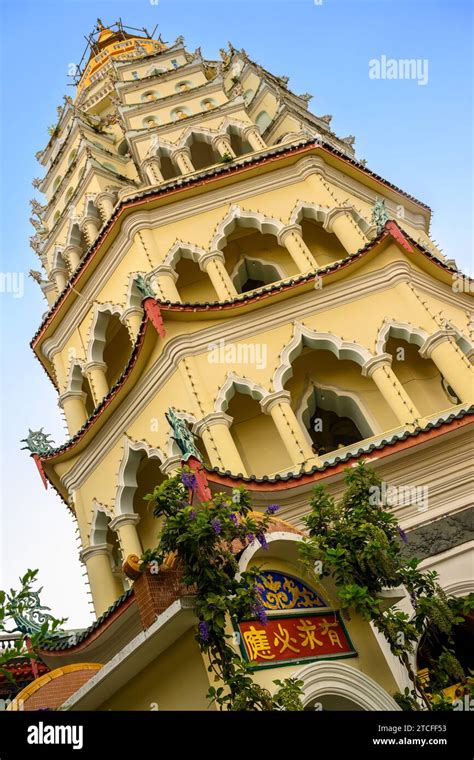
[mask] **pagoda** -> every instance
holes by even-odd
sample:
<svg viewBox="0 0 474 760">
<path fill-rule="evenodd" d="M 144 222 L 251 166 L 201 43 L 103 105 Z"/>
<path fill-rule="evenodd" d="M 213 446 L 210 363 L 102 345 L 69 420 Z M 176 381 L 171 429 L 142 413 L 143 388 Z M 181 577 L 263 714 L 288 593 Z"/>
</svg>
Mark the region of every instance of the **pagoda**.
<svg viewBox="0 0 474 760">
<path fill-rule="evenodd" d="M 75 97 L 65 97 L 45 148 L 37 154 L 44 176 L 32 182 L 45 200 L 32 200 L 34 235 L 30 241 L 40 263 L 32 273 L 48 305 L 30 345 L 56 390 L 69 435 L 56 447 L 43 432 L 30 431 L 26 442 L 45 486 L 55 490 L 75 521 L 97 621 L 87 629 L 40 652 L 47 671 L 20 694 L 25 709 L 65 706 L 69 709 L 208 709 L 209 677 L 196 640 L 192 597 L 173 566 L 154 578 L 137 570 L 137 558 L 156 544 L 158 528 L 145 496 L 178 469 L 184 459 L 176 429 L 190 441 L 204 494 L 246 486 L 258 511 L 277 501 L 281 509 L 272 522 L 266 553 L 255 541 L 238 558 L 242 569 L 258 560 L 269 584 L 289 584 L 295 593 L 286 607 L 325 615 L 336 614 L 333 603 L 302 574 L 296 552 L 313 487 L 323 483 L 336 498 L 343 492 L 343 471 L 364 458 L 399 495 L 391 507 L 409 539 L 408 548 L 439 574 L 444 590 L 460 597 L 472 590 L 472 512 L 469 482 L 469 436 L 473 419 L 472 320 L 470 288 L 453 287 L 463 276 L 430 238 L 430 208 L 370 169 L 355 153 L 354 136 L 336 136 L 329 116 L 309 111 L 310 94 L 291 91 L 288 76 L 274 75 L 230 42 L 214 61 L 187 50 L 182 36 L 170 44 L 145 31 L 98 21 L 75 77 Z M 267 668 L 249 648 L 243 655 L 254 664 L 255 680 L 271 689 L 274 679 L 296 675 L 303 681 L 305 706 L 321 703 L 325 709 L 398 709 L 392 695 L 407 685 L 384 640 L 357 616 L 337 622 L 339 642 L 319 656 L 309 653 Z M 386 602 L 409 610 L 403 591 Z"/>
</svg>

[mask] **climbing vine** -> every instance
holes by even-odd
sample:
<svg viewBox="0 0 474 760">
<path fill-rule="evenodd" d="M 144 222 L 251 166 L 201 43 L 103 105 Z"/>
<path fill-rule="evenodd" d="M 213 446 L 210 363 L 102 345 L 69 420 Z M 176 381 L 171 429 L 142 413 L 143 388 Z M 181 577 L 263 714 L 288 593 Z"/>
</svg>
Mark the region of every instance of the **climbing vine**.
<svg viewBox="0 0 474 760">
<path fill-rule="evenodd" d="M 317 486 L 312 497 L 310 514 L 304 518 L 309 535 L 301 545 L 301 556 L 307 568 L 315 574 L 319 580 L 331 576 L 336 582 L 342 611 L 354 611 L 373 624 L 386 639 L 392 652 L 405 667 L 412 685 L 404 694 L 394 695 L 402 709 L 449 709 L 451 704 L 440 691 L 454 680 L 467 685 L 467 675 L 454 654 L 453 629 L 474 606 L 473 595 L 465 600 L 449 599 L 438 584 L 436 572 L 418 570 L 418 559 L 404 560 L 401 547 L 408 539 L 383 501 L 384 491 L 380 477 L 362 462 L 345 472 L 346 491 L 339 501 L 335 501 L 322 486 Z M 430 661 L 429 694 L 411 664 L 411 657 L 422 634 L 444 640 L 439 656 Z M 414 612 L 410 615 L 395 607 L 386 608 L 381 595 L 383 590 L 405 586 Z"/>
<path fill-rule="evenodd" d="M 232 495 L 218 494 L 208 501 L 195 504 L 196 476 L 184 468 L 178 475 L 157 486 L 147 499 L 152 502 L 155 517 L 163 519 L 157 548 L 143 553 L 140 566 L 144 569 L 152 562 L 162 565 L 170 553 L 176 552 L 183 569 L 183 583 L 196 589 L 195 606 L 198 622 L 196 639 L 208 662 L 208 672 L 213 674 L 216 685 L 210 687 L 207 696 L 219 709 L 236 710 L 303 710 L 300 696 L 302 683 L 294 679 L 275 681 L 278 690 L 273 694 L 253 681 L 247 665 L 241 658 L 233 645 L 234 637 L 228 629 L 228 619 L 235 621 L 253 616 L 266 623 L 266 614 L 259 592 L 259 567 L 252 567 L 240 573 L 236 555 L 256 539 L 263 549 L 267 548 L 266 534 L 271 516 L 279 507 L 270 505 L 263 516 L 252 512 L 249 494 L 242 488 L 233 488 Z"/>
</svg>

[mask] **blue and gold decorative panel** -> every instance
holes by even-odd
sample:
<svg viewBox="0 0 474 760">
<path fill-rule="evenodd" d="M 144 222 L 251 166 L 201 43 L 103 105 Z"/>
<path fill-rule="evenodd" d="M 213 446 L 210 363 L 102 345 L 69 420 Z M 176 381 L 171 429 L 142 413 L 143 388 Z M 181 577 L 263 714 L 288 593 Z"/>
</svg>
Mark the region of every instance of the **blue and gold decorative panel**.
<svg viewBox="0 0 474 760">
<path fill-rule="evenodd" d="M 314 591 L 301 581 L 291 576 L 274 571 L 266 571 L 259 576 L 258 582 L 261 587 L 260 594 L 264 607 L 268 610 L 279 610 L 302 609 L 321 607 L 326 607 L 326 604 Z"/>
</svg>

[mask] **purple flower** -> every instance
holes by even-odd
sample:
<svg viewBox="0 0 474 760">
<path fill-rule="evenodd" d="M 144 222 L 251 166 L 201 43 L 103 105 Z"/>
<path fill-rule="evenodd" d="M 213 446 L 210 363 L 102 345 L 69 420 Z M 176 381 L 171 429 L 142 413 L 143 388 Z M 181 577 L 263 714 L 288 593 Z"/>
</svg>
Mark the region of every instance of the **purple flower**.
<svg viewBox="0 0 474 760">
<path fill-rule="evenodd" d="M 260 532 L 256 534 L 256 537 L 260 543 L 263 549 L 266 550 L 268 549 L 268 545 L 264 532 Z"/>
<path fill-rule="evenodd" d="M 266 626 L 267 622 L 267 617 L 265 608 L 261 600 L 258 598 L 252 608 L 253 613 L 259 621 L 261 623 Z"/>
<path fill-rule="evenodd" d="M 404 544 L 408 544 L 408 538 L 406 534 L 400 526 L 397 526 L 397 529 L 400 537 Z"/>
<path fill-rule="evenodd" d="M 211 525 L 215 533 L 218 535 L 221 533 L 222 527 L 220 520 L 216 517 L 211 521 Z"/>
<path fill-rule="evenodd" d="M 229 518 L 233 524 L 237 526 L 238 524 L 238 519 L 236 514 L 234 513 L 232 513 L 229 517 Z"/>
<path fill-rule="evenodd" d="M 196 478 L 194 474 L 187 472 L 183 472 L 181 475 L 181 480 L 184 486 L 186 486 L 186 487 L 194 490 L 196 486 Z"/>
<path fill-rule="evenodd" d="M 198 625 L 199 637 L 200 635 L 201 640 L 205 643 L 209 641 L 209 628 L 206 622 L 204 621 L 200 621 Z"/>
<path fill-rule="evenodd" d="M 266 512 L 267 514 L 272 515 L 274 514 L 280 509 L 279 505 L 273 504 L 272 504 L 267 507 Z"/>
<path fill-rule="evenodd" d="M 247 541 L 250 543 L 252 543 L 255 539 L 255 535 L 251 533 L 248 533 L 246 536 Z"/>
<path fill-rule="evenodd" d="M 189 518 L 192 519 L 194 519 L 195 518 L 197 513 L 196 512 L 195 510 L 191 510 L 189 514 Z"/>
</svg>

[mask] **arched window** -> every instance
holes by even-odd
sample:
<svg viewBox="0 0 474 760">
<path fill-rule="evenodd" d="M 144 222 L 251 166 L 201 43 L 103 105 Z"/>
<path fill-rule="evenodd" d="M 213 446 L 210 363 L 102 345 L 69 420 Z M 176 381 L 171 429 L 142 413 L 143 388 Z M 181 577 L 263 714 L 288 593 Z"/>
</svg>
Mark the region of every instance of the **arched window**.
<svg viewBox="0 0 474 760">
<path fill-rule="evenodd" d="M 105 343 L 103 353 L 103 360 L 107 366 L 106 374 L 109 387 L 110 388 L 116 383 L 119 377 L 124 370 L 130 358 L 132 346 L 128 331 L 116 314 L 110 316 L 105 333 Z"/>
<path fill-rule="evenodd" d="M 75 188 L 71 187 L 67 190 L 65 198 L 67 204 L 67 202 L 68 202 L 74 193 L 74 189 Z"/>
<path fill-rule="evenodd" d="M 295 413 L 310 438 L 313 450 L 317 455 L 322 456 L 354 444 L 375 434 L 382 426 L 378 421 L 377 413 L 383 414 L 385 407 L 381 394 L 373 388 L 373 383 L 369 378 L 361 377 L 360 366 L 354 361 L 339 358 L 326 348 L 317 348 L 304 344 L 298 356 L 292 360 L 291 367 L 292 374 L 286 381 L 284 387 L 289 393 L 296 406 Z"/>
<path fill-rule="evenodd" d="M 206 137 L 198 134 L 193 134 L 192 139 L 189 145 L 191 153 L 191 160 L 193 165 L 196 170 L 199 170 L 215 164 L 219 163 L 220 158 Z"/>
<path fill-rule="evenodd" d="M 77 150 L 75 149 L 69 154 L 68 161 L 68 165 L 70 166 L 75 159 L 77 154 Z"/>
<path fill-rule="evenodd" d="M 94 410 L 95 404 L 92 395 L 89 381 L 87 377 L 83 375 L 81 386 L 81 390 L 85 395 L 84 404 L 86 411 L 87 417 L 89 418 Z"/>
<path fill-rule="evenodd" d="M 110 557 L 111 571 L 115 579 L 116 587 L 116 596 L 119 597 L 128 586 L 128 582 L 122 570 L 123 558 L 117 535 L 118 534 L 110 529 L 110 518 L 103 510 L 98 510 L 93 520 L 90 541 L 91 545 L 99 545 L 107 544 L 110 548 Z"/>
<path fill-rule="evenodd" d="M 183 254 L 175 266 L 175 270 L 178 276 L 176 284 L 180 297 L 183 302 L 214 302 L 219 300 L 217 295 L 207 273 L 202 271 L 197 263 Z"/>
<path fill-rule="evenodd" d="M 178 176 L 180 176 L 181 172 L 175 162 L 171 159 L 170 152 L 167 148 L 159 148 L 158 155 L 160 159 L 160 170 L 163 176 L 164 180 L 172 179 Z"/>
<path fill-rule="evenodd" d="M 232 279 L 236 288 L 239 293 L 245 293 L 282 279 L 281 275 L 274 265 L 257 260 L 253 260 L 245 257 L 240 263 Z"/>
<path fill-rule="evenodd" d="M 233 150 L 237 157 L 247 154 L 252 152 L 252 148 L 246 139 L 243 138 L 240 129 L 232 125 L 229 127 L 228 132 L 230 138 L 231 146 Z"/>
<path fill-rule="evenodd" d="M 55 192 L 58 188 L 61 183 L 62 179 L 62 178 L 59 174 L 54 181 L 53 186 L 53 192 Z"/>
<path fill-rule="evenodd" d="M 316 257 L 320 266 L 325 266 L 346 257 L 347 251 L 334 233 L 331 233 L 324 229 L 322 223 L 303 216 L 301 221 L 302 235 L 305 242 L 311 251 Z"/>
<path fill-rule="evenodd" d="M 262 412 L 259 401 L 247 394 L 237 391 L 228 404 L 226 412 L 233 420 L 230 430 L 232 437 L 248 474 L 260 477 L 271 472 L 277 472 L 291 466 L 291 461 L 279 433 L 271 416 Z M 270 440 L 272 443 L 271 450 L 268 444 Z"/>
<path fill-rule="evenodd" d="M 239 223 L 231 233 L 226 236 L 226 244 L 222 249 L 225 259 L 225 265 L 238 292 L 246 292 L 297 274 L 297 268 L 286 248 L 278 244 L 275 234 L 263 233 L 258 229 L 244 226 Z"/>
<path fill-rule="evenodd" d="M 260 128 L 261 132 L 264 132 L 270 124 L 272 120 L 268 113 L 263 110 L 257 115 L 256 120 L 256 125 Z"/>
<path fill-rule="evenodd" d="M 61 215 L 60 211 L 56 211 L 56 212 L 54 215 L 53 221 L 53 225 L 55 225 L 59 220 Z"/>
<path fill-rule="evenodd" d="M 106 363 L 106 379 L 109 390 L 115 384 L 127 365 L 131 355 L 132 345 L 128 330 L 120 320 L 119 316 L 108 311 L 102 311 L 97 314 L 94 327 L 92 343 L 90 347 L 90 355 L 92 360 Z"/>
<path fill-rule="evenodd" d="M 445 409 L 454 403 L 453 398 L 447 392 L 447 388 L 436 364 L 429 358 L 424 358 L 420 355 L 418 346 L 396 337 L 390 335 L 385 346 L 385 351 L 393 357 L 391 367 L 400 382 L 404 387 L 420 414 L 424 417 Z"/>
</svg>

